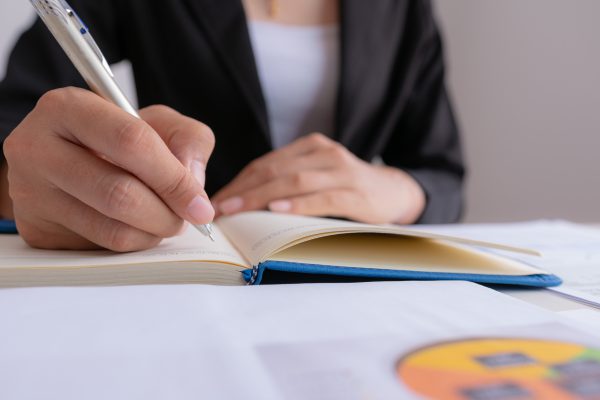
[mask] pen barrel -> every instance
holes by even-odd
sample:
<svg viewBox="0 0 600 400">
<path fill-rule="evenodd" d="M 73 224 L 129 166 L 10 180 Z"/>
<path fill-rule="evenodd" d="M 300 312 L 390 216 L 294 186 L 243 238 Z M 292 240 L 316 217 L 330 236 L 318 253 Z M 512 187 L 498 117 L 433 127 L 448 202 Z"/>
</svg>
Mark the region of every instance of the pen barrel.
<svg viewBox="0 0 600 400">
<path fill-rule="evenodd" d="M 96 54 L 90 49 L 82 38 L 73 40 L 73 44 L 77 47 L 79 54 L 84 56 L 76 57 L 72 52 L 74 51 L 68 46 L 62 46 L 74 65 L 88 85 L 90 89 L 103 98 L 111 102 L 137 118 L 140 118 L 138 112 L 131 104 L 113 77 L 108 65 L 98 61 Z M 82 43 L 75 43 L 80 41 Z"/>
<path fill-rule="evenodd" d="M 124 94 L 116 81 L 108 64 L 104 58 L 95 52 L 83 36 L 73 27 L 62 23 L 58 17 L 45 15 L 42 18 L 61 46 L 73 64 L 90 88 L 90 89 L 103 98 L 113 103 L 135 117 L 140 118 L 139 114 Z M 74 32 L 68 32 L 67 29 L 74 29 Z"/>
<path fill-rule="evenodd" d="M 137 110 L 133 107 L 116 82 L 112 79 L 107 80 L 103 79 L 95 79 L 91 77 L 86 77 L 86 73 L 80 71 L 86 82 L 93 91 L 105 99 L 113 103 L 137 118 L 140 118 Z"/>
</svg>

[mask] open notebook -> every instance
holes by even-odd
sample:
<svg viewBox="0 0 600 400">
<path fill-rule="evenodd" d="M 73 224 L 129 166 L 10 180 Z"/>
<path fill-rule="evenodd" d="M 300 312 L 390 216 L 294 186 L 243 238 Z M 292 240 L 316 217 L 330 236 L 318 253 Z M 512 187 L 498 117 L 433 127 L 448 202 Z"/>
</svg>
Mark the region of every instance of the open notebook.
<svg viewBox="0 0 600 400">
<path fill-rule="evenodd" d="M 559 278 L 521 262 L 489 253 L 481 248 L 493 248 L 532 254 L 529 250 L 429 233 L 406 227 L 369 225 L 331 219 L 303 217 L 263 212 L 250 212 L 219 219 L 215 224 L 216 241 L 212 242 L 194 229 L 188 229 L 184 235 L 166 240 L 157 247 L 150 250 L 124 254 L 118 254 L 106 251 L 52 251 L 31 249 L 17 236 L 0 237 L 0 286 L 103 285 L 169 283 L 201 283 L 229 285 L 259 284 L 271 275 L 301 280 L 311 277 L 335 276 L 361 280 L 394 279 L 435 280 L 445 279 L 466 280 L 484 283 L 542 286 L 554 286 L 561 283 Z"/>
</svg>

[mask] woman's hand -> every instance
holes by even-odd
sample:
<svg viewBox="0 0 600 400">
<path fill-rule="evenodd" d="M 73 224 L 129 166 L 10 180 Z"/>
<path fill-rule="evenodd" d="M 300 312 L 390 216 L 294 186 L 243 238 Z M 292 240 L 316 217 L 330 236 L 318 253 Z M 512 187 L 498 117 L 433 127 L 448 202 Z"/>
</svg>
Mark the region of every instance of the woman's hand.
<svg viewBox="0 0 600 400">
<path fill-rule="evenodd" d="M 12 202 L 9 196 L 8 191 L 8 180 L 7 178 L 8 170 L 7 166 L 3 161 L 0 166 L 0 219 L 14 219 L 14 216 L 12 208 Z"/>
<path fill-rule="evenodd" d="M 204 225 L 212 220 L 214 211 L 203 188 L 205 167 L 214 146 L 214 137 L 210 128 L 165 106 L 153 106 L 141 111 L 142 120 L 135 118 L 91 92 L 80 89 L 68 88 L 51 91 L 42 97 L 35 108 L 5 141 L 4 150 L 8 166 L 9 191 L 19 232 L 26 242 L 35 247 L 51 249 L 88 249 L 102 247 L 117 251 L 132 251 L 152 247 L 164 238 L 176 235 L 183 229 L 185 221 Z"/>
<path fill-rule="evenodd" d="M 243 211 L 267 209 L 276 212 L 305 215 L 342 217 L 369 223 L 411 223 L 417 220 L 425 205 L 425 196 L 420 186 L 410 175 L 396 168 L 372 165 L 359 159 L 341 145 L 320 134 L 311 134 L 285 147 L 272 152 L 252 162 L 227 186 L 214 196 L 213 201 L 218 212 L 227 215 Z"/>
</svg>

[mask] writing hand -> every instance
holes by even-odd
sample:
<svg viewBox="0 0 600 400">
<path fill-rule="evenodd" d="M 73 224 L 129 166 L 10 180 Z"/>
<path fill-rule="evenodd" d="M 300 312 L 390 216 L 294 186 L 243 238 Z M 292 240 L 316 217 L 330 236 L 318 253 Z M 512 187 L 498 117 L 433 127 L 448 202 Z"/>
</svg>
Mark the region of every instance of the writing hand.
<svg viewBox="0 0 600 400">
<path fill-rule="evenodd" d="M 153 106 L 139 112 L 144 121 L 134 117 L 89 91 L 72 88 L 53 90 L 43 96 L 33 110 L 5 141 L 4 150 L 8 166 L 9 190 L 19 232 L 26 242 L 35 247 L 50 249 L 88 249 L 102 247 L 122 252 L 148 248 L 181 231 L 185 221 L 204 225 L 212 220 L 214 211 L 204 190 L 204 168 L 214 147 L 214 136 L 208 127 L 165 106 Z"/>
<path fill-rule="evenodd" d="M 359 159 L 340 144 L 320 134 L 311 134 L 285 147 L 272 152 L 250 163 L 233 181 L 214 196 L 213 201 L 219 213 L 227 215 L 243 211 L 267 209 L 276 212 L 305 215 L 342 217 L 369 223 L 412 223 L 420 216 L 425 204 L 425 196 L 420 186 L 411 176 L 399 169 L 383 166 L 375 166 Z"/>
</svg>

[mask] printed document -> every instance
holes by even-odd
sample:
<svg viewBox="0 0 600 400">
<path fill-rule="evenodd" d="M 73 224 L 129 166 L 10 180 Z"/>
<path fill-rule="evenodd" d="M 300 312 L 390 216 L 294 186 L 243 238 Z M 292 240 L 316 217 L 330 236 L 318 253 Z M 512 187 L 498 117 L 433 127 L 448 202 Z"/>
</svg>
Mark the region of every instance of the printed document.
<svg viewBox="0 0 600 400">
<path fill-rule="evenodd" d="M 429 372 L 420 369 L 421 359 L 430 360 L 429 352 L 450 352 L 462 360 L 472 360 L 491 373 L 494 365 L 509 365 L 516 370 L 535 362 L 553 363 L 568 371 L 583 371 L 590 376 L 599 364 L 593 356 L 584 363 L 577 363 L 577 356 L 599 348 L 598 338 L 571 328 L 557 315 L 473 283 L 461 282 L 406 282 L 288 285 L 255 287 L 227 287 L 194 285 L 0 289 L 0 398 L 5 399 L 178 399 L 307 399 L 311 400 L 421 398 L 427 395 L 419 385 Z M 482 387 L 476 378 L 468 388 L 482 397 L 498 390 L 511 390 L 513 394 L 527 389 L 528 381 L 511 388 Z M 473 348 L 483 355 L 475 360 L 469 353 Z M 442 366 L 435 364 L 431 370 L 439 372 Z M 444 347 L 447 342 L 460 344 L 449 348 Z M 559 359 L 544 356 L 566 355 Z"/>
</svg>

